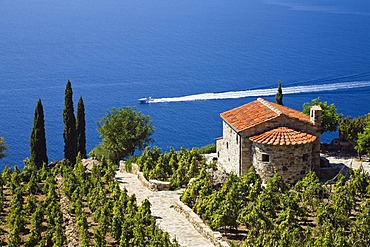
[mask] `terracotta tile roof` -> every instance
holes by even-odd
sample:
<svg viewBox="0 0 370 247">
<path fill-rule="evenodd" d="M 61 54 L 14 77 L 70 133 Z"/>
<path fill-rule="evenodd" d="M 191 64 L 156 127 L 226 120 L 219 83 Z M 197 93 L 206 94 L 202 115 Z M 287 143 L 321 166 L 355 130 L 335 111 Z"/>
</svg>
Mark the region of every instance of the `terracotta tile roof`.
<svg viewBox="0 0 370 247">
<path fill-rule="evenodd" d="M 254 142 L 271 145 L 296 145 L 310 143 L 316 140 L 316 136 L 289 128 L 285 127 L 279 127 L 261 134 L 250 137 L 249 139 Z"/>
<path fill-rule="evenodd" d="M 237 131 L 239 132 L 264 122 L 268 121 L 277 117 L 281 115 L 285 115 L 290 118 L 294 118 L 307 123 L 312 124 L 308 116 L 299 111 L 267 101 L 259 97 L 257 100 L 241 106 L 222 113 L 220 114 L 223 119 L 229 124 Z"/>
</svg>

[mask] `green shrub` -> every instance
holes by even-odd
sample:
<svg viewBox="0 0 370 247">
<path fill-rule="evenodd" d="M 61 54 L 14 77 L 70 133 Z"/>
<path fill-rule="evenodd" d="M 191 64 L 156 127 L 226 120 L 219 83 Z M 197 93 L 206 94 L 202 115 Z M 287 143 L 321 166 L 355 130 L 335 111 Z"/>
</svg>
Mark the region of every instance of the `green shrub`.
<svg viewBox="0 0 370 247">
<path fill-rule="evenodd" d="M 199 153 L 204 154 L 215 153 L 216 151 L 216 145 L 214 144 L 211 144 L 204 146 L 198 149 L 199 151 Z"/>
</svg>

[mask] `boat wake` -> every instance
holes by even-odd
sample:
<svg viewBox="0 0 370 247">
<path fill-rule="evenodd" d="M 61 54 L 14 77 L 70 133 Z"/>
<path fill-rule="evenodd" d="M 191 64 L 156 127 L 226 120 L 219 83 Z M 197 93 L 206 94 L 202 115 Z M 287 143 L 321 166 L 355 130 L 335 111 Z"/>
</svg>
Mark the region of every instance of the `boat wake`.
<svg viewBox="0 0 370 247">
<path fill-rule="evenodd" d="M 276 94 L 277 90 L 276 88 L 271 88 L 269 89 L 257 89 L 241 91 L 233 91 L 217 93 L 206 93 L 190 95 L 177 97 L 163 98 L 154 99 L 149 103 L 181 102 L 188 101 L 208 100 L 225 99 L 231 99 L 251 97 L 272 96 Z M 359 88 L 370 87 L 370 81 L 354 81 L 350 82 L 345 82 L 325 84 L 317 85 L 299 86 L 283 87 L 283 94 L 294 94 L 305 93 L 320 92 L 342 90 Z"/>
</svg>

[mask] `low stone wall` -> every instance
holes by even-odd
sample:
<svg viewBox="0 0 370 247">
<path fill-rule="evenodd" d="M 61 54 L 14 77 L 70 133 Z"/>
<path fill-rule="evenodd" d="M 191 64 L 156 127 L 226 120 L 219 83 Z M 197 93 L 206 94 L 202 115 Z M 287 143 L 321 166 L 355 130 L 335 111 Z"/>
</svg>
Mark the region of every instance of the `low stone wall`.
<svg viewBox="0 0 370 247">
<path fill-rule="evenodd" d="M 228 243 L 222 239 L 222 234 L 219 232 L 214 231 L 204 223 L 202 219 L 196 214 L 193 212 L 191 208 L 190 208 L 178 199 L 174 204 L 173 206 L 175 210 L 184 216 L 194 227 L 198 232 L 206 238 L 210 240 L 215 246 L 228 247 L 230 247 Z"/>
<path fill-rule="evenodd" d="M 158 190 L 156 186 L 148 181 L 144 176 L 142 172 L 138 172 L 136 173 L 138 178 L 142 183 L 144 186 L 153 191 L 157 191 Z"/>
<path fill-rule="evenodd" d="M 162 191 L 166 191 L 170 190 L 170 182 L 161 181 L 157 180 L 149 180 L 149 183 L 154 186 L 157 190 Z"/>
<path fill-rule="evenodd" d="M 141 181 L 144 186 L 153 191 L 168 190 L 170 189 L 170 182 L 166 182 L 157 180 L 152 180 L 148 181 L 144 176 L 142 172 L 139 171 L 139 167 L 135 164 L 132 164 L 129 170 L 126 169 L 124 161 L 121 161 L 120 164 L 119 170 L 122 172 L 132 173 L 137 175 L 138 179 Z"/>
</svg>

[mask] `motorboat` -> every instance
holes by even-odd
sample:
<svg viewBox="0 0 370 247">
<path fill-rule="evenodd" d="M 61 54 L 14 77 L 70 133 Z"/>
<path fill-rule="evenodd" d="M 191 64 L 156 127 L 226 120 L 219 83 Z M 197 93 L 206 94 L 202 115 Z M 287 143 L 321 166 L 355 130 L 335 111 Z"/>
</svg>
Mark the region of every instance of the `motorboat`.
<svg viewBox="0 0 370 247">
<path fill-rule="evenodd" d="M 146 98 L 141 98 L 140 97 L 139 102 L 143 104 L 147 104 L 152 102 L 155 100 L 151 97 L 144 97 Z"/>
</svg>

